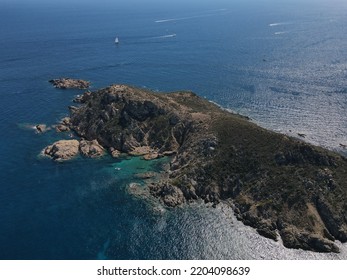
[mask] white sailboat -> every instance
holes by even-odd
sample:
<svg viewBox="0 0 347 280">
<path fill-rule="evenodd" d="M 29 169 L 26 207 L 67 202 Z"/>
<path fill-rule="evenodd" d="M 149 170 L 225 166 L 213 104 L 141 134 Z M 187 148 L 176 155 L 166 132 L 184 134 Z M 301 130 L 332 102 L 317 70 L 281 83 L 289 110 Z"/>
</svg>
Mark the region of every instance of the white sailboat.
<svg viewBox="0 0 347 280">
<path fill-rule="evenodd" d="M 117 36 L 115 39 L 115 44 L 119 44 L 119 38 Z"/>
</svg>

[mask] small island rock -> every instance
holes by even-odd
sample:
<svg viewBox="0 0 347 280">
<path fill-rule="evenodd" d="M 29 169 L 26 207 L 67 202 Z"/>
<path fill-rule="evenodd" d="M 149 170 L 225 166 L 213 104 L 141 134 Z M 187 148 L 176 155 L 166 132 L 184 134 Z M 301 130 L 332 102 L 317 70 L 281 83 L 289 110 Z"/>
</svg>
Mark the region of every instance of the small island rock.
<svg viewBox="0 0 347 280">
<path fill-rule="evenodd" d="M 49 81 L 54 87 L 64 89 L 76 88 L 77 89 L 86 89 L 90 86 L 90 82 L 84 80 L 67 78 L 61 78 L 57 79 L 53 79 Z"/>
<path fill-rule="evenodd" d="M 46 125 L 44 124 L 39 124 L 35 126 L 36 131 L 39 133 L 43 133 L 47 131 L 48 129 Z"/>
</svg>

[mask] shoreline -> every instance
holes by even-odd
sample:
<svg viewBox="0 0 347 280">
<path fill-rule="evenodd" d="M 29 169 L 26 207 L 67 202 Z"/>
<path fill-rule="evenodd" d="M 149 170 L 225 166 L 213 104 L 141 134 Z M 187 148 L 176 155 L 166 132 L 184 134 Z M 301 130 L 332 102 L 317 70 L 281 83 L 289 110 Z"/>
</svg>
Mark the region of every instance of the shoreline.
<svg viewBox="0 0 347 280">
<path fill-rule="evenodd" d="M 212 203 L 213 207 L 228 199 L 233 199 L 235 216 L 246 225 L 256 228 L 260 235 L 276 240 L 281 236 L 285 247 L 326 252 L 339 252 L 338 248 L 333 240 L 347 241 L 347 224 L 342 222 L 344 202 L 338 202 L 338 207 L 334 206 L 331 201 L 335 200 L 333 193 L 345 191 L 343 166 L 347 166 L 347 159 L 332 152 L 297 139 L 262 128 L 244 116 L 233 113 L 190 92 L 157 93 L 125 85 L 115 85 L 93 92 L 87 92 L 80 97 L 81 106 L 69 108 L 71 116 L 66 125 L 89 143 L 96 143 L 104 150 L 112 153 L 143 156 L 149 160 L 167 155 L 173 156 L 165 178 L 147 185 L 152 196 L 157 198 L 168 207 L 175 207 L 192 200 L 203 199 L 205 203 Z"/>
</svg>

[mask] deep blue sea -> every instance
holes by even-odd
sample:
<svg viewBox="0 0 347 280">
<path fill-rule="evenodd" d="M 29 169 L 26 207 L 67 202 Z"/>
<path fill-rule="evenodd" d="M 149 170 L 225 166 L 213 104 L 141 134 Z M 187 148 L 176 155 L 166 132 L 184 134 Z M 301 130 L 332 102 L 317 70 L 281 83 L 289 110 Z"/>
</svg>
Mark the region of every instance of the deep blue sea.
<svg viewBox="0 0 347 280">
<path fill-rule="evenodd" d="M 68 108 L 75 96 L 84 91 L 55 89 L 47 81 L 60 77 L 82 78 L 92 82 L 92 90 L 116 83 L 129 84 L 158 91 L 191 90 L 227 108 L 249 116 L 262 126 L 294 136 L 304 132 L 307 141 L 347 154 L 340 144 L 347 144 L 347 2 L 335 0 L 282 0 L 232 0 L 178 1 L 160 0 L 41 1 L 0 0 L 0 253 L 0 259 L 347 259 L 347 245 L 340 244 L 342 252 L 338 254 L 322 254 L 286 249 L 280 243 L 260 237 L 253 229 L 240 224 L 227 207 L 220 205 L 215 209 L 199 202 L 174 209 L 166 209 L 159 205 L 153 206 L 127 192 L 126 186 L 134 180 L 133 173 L 160 169 L 162 161 L 145 162 L 138 158 L 118 160 L 107 157 L 96 160 L 80 158 L 60 164 L 38 157 L 40 151 L 47 145 L 68 135 L 60 135 L 52 131 L 37 135 L 31 127 L 41 122 L 51 126 L 68 114 Z M 119 45 L 113 44 L 116 36 L 120 39 Z"/>
</svg>

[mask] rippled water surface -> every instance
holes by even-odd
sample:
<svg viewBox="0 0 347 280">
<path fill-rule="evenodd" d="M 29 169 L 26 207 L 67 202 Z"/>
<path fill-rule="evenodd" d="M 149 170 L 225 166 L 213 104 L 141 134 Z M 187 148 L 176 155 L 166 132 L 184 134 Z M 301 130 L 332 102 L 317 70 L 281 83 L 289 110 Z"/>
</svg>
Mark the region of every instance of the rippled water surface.
<svg viewBox="0 0 347 280">
<path fill-rule="evenodd" d="M 129 194 L 126 185 L 135 180 L 133 174 L 148 170 L 160 170 L 161 162 L 148 163 L 137 159 L 116 160 L 109 158 L 94 160 L 80 158 L 60 165 L 38 156 L 42 148 L 56 140 L 70 137 L 50 131 L 42 135 L 35 134 L 31 127 L 38 123 L 54 124 L 68 113 L 67 108 L 79 90 L 65 91 L 52 88 L 47 80 L 63 76 L 91 80 L 94 89 L 114 83 L 124 83 L 159 91 L 190 90 L 223 106 L 249 116 L 262 126 L 294 136 L 304 132 L 307 141 L 347 154 L 342 145 L 347 144 L 347 60 L 347 5 L 342 1 L 283 1 L 280 5 L 275 1 L 180 1 L 175 4 L 127 4 L 120 1 L 116 5 L 104 0 L 102 5 L 89 3 L 81 6 L 71 1 L 69 10 L 63 5 L 0 1 L 0 129 L 2 133 L 0 149 L 0 225 L 0 259 L 169 259 L 347 259 L 346 246 L 340 244 L 342 254 L 322 254 L 286 249 L 280 244 L 261 237 L 252 229 L 241 225 L 226 206 L 221 205 L 216 209 L 197 203 L 170 210 L 159 206 L 149 207 L 146 201 Z M 113 43 L 117 35 L 120 41 L 118 46 Z"/>
</svg>

